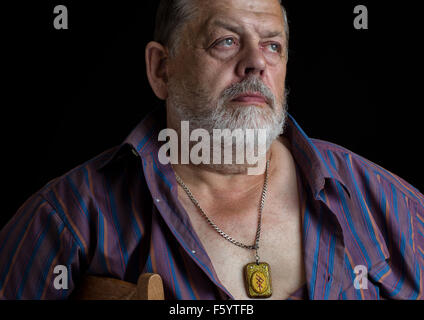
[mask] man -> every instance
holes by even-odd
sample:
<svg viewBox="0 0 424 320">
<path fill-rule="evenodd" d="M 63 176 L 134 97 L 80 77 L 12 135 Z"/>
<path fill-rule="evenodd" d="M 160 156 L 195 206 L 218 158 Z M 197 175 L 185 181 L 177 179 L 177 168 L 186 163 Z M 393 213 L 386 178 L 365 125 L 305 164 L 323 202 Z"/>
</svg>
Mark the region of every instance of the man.
<svg viewBox="0 0 424 320">
<path fill-rule="evenodd" d="M 103 275 L 133 282 L 144 272 L 157 272 L 163 279 L 166 299 L 240 299 L 255 298 L 282 299 L 422 299 L 424 280 L 424 199 L 422 194 L 400 178 L 340 146 L 308 138 L 286 110 L 285 82 L 287 58 L 288 27 L 284 9 L 277 0 L 173 0 L 160 2 L 154 41 L 146 46 L 147 77 L 155 94 L 166 103 L 166 110 L 159 108 L 148 115 L 120 146 L 110 150 L 52 181 L 27 201 L 0 233 L 0 297 L 8 299 L 58 299 L 68 297 L 85 274 Z M 242 130 L 246 149 L 258 147 L 259 136 L 248 138 L 247 129 L 266 130 L 266 168 L 258 174 L 248 174 L 251 162 L 221 161 L 165 164 L 158 159 L 162 143 L 159 138 L 162 129 L 169 128 L 183 136 L 184 121 L 189 121 L 190 130 L 203 129 L 212 136 L 216 129 Z M 68 270 L 67 289 L 54 285 L 55 269 L 60 264 Z M 191 155 L 195 144 L 184 150 L 182 141 L 177 151 L 182 156 Z"/>
</svg>

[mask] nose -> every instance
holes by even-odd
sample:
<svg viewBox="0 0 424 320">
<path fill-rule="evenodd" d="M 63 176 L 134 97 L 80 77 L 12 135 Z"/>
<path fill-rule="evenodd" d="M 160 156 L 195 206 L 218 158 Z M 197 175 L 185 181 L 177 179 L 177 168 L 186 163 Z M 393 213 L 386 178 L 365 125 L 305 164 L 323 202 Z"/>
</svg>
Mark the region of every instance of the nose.
<svg viewBox="0 0 424 320">
<path fill-rule="evenodd" d="M 239 77 L 244 78 L 247 76 L 255 75 L 256 76 L 263 76 L 266 68 L 266 62 L 261 49 L 258 45 L 251 44 L 247 44 L 242 51 L 242 55 L 237 67 L 237 73 Z"/>
</svg>

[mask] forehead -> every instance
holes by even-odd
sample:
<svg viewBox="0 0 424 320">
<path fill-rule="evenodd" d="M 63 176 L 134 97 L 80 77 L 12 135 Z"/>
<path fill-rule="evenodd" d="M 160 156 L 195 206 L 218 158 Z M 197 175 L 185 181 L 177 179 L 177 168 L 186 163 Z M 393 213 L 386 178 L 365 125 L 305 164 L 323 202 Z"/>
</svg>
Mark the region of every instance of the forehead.
<svg viewBox="0 0 424 320">
<path fill-rule="evenodd" d="M 221 26 L 223 22 L 230 24 L 241 29 L 251 28 L 259 33 L 270 31 L 283 31 L 284 27 L 284 20 L 282 10 L 278 0 L 216 0 L 212 1 L 204 0 L 197 0 L 197 5 L 199 10 L 196 18 L 193 22 L 196 29 L 206 32 L 212 28 Z"/>
</svg>

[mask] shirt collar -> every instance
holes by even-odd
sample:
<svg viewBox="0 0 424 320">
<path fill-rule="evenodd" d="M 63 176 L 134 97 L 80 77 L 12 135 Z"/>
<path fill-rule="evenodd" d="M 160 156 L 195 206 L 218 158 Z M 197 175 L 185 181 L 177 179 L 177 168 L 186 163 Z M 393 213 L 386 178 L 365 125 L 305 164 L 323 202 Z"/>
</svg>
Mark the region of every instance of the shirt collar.
<svg viewBox="0 0 424 320">
<path fill-rule="evenodd" d="M 337 180 L 344 188 L 350 199 L 350 191 L 346 182 L 342 179 L 337 170 L 336 170 L 326 161 L 321 152 L 314 143 L 313 139 L 309 138 L 292 116 L 288 114 L 284 135 L 287 137 L 291 145 L 291 151 L 293 156 L 303 175 L 311 189 L 315 198 L 319 199 L 319 194 L 325 186 L 326 179 L 330 179 Z"/>
<path fill-rule="evenodd" d="M 102 170 L 108 167 L 126 155 L 131 154 L 137 156 L 144 157 L 151 152 L 159 149 L 159 142 L 157 139 L 160 130 L 166 127 L 166 122 L 165 109 L 162 107 L 156 107 L 145 116 L 124 140 L 121 145 L 117 146 L 114 151 L 98 163 L 97 170 Z"/>
<path fill-rule="evenodd" d="M 343 180 L 335 169 L 327 163 L 321 153 L 315 145 L 311 138 L 309 138 L 292 116 L 288 114 L 287 121 L 285 127 L 284 134 L 289 140 L 291 147 L 291 151 L 295 161 L 301 170 L 315 197 L 317 199 L 320 192 L 324 187 L 326 179 L 334 179 L 341 183 L 350 198 L 350 191 L 347 185 Z M 119 147 L 108 157 L 99 163 L 98 170 L 102 169 L 119 159 L 130 149 L 133 154 L 143 158 L 148 154 L 152 152 L 158 152 L 160 147 L 160 143 L 157 138 L 160 131 L 166 127 L 166 114 L 164 106 L 158 106 L 145 116 L 127 137 Z"/>
</svg>

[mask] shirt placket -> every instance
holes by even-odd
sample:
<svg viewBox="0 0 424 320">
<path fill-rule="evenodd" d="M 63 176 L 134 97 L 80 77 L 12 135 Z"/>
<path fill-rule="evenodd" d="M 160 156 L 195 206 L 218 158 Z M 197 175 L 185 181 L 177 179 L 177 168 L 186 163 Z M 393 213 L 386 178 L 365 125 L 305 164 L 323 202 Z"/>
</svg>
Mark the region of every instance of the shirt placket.
<svg viewBox="0 0 424 320">
<path fill-rule="evenodd" d="M 304 191 L 302 197 L 305 202 L 302 214 L 304 257 L 305 271 L 306 275 L 309 299 L 324 300 L 338 300 L 342 285 L 342 277 L 344 261 L 344 254 L 345 248 L 341 226 L 333 213 L 328 207 L 322 198 L 315 199 L 312 195 Z"/>
<path fill-rule="evenodd" d="M 221 292 L 221 298 L 227 298 L 234 299 L 232 296 L 219 280 L 211 262 L 206 252 L 188 219 L 183 219 L 188 216 L 183 214 L 185 209 L 180 206 L 173 193 L 172 190 L 158 187 L 162 185 L 163 181 L 158 181 L 157 176 L 154 171 L 157 170 L 164 172 L 165 166 L 157 162 L 153 163 L 155 161 L 153 157 L 143 158 L 143 167 L 147 183 L 153 198 L 154 205 L 168 226 L 171 232 L 179 244 L 187 254 L 207 276 L 215 286 L 219 288 Z M 171 177 L 167 176 L 169 182 Z M 155 164 L 156 169 L 152 168 Z M 176 183 L 172 188 L 176 187 Z M 171 207 L 170 203 L 174 204 Z"/>
</svg>

